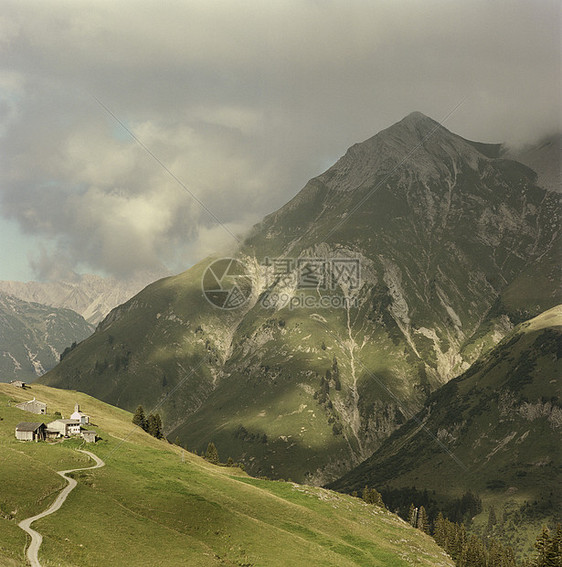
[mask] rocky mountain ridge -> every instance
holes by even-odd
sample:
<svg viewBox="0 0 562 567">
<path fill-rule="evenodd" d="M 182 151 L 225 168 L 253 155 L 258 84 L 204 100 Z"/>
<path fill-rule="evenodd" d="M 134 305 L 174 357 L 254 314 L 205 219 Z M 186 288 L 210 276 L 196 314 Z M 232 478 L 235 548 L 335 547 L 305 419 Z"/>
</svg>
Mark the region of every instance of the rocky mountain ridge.
<svg viewBox="0 0 562 567">
<path fill-rule="evenodd" d="M 431 392 L 465 370 L 517 324 L 561 302 L 559 286 L 560 269 L 556 258 L 560 243 L 558 196 L 536 185 L 536 173 L 520 163 L 499 157 L 499 147 L 465 140 L 420 113 L 415 113 L 352 149 L 331 168 L 310 182 L 289 203 L 256 225 L 237 254 L 252 285 L 251 298 L 238 309 L 222 310 L 206 301 L 201 286 L 205 271 L 216 258 L 206 259 L 183 274 L 154 283 L 108 316 L 96 333 L 44 378 L 46 384 L 79 389 L 126 408 L 159 406 L 169 436 L 201 451 L 210 440 L 247 466 L 251 472 L 321 484 L 338 477 L 370 455 L 397 428 L 420 409 Z M 317 260 L 335 270 L 304 289 L 299 283 L 304 267 L 309 273 Z M 347 262 L 357 262 L 361 278 L 353 283 L 336 270 Z"/>
<path fill-rule="evenodd" d="M 431 395 L 418 414 L 390 436 L 372 456 L 330 486 L 335 489 L 351 492 L 369 484 L 387 493 L 416 487 L 419 492 L 430 491 L 445 511 L 449 502 L 470 490 L 483 500 L 482 514 L 475 520 L 475 529 L 483 534 L 490 506 L 494 506 L 504 528 L 496 533 L 521 551 L 530 552 L 535 539 L 529 533 L 530 524 L 536 530 L 546 523 L 553 525 L 560 521 L 561 502 L 558 487 L 561 462 L 559 449 L 562 420 L 560 377 L 562 370 L 562 304 L 532 319 L 520 324 L 466 372 L 448 383 Z"/>
<path fill-rule="evenodd" d="M 79 315 L 70 309 L 55 308 L 35 303 L 26 302 L 0 292 L 0 382 L 6 382 L 17 379 L 28 381 L 33 381 L 55 366 L 59 361 L 60 354 L 73 343 L 80 342 L 92 333 L 94 328 Z"/>
<path fill-rule="evenodd" d="M 101 321 L 113 308 L 125 302 L 158 277 L 156 275 L 144 274 L 127 282 L 113 278 L 104 278 L 94 274 L 76 275 L 77 276 L 67 280 L 41 282 L 33 281 L 28 282 L 8 281 L 0 281 L 0 291 L 24 301 L 42 304 L 53 307 L 71 309 L 86 319 L 90 324 L 95 325 Z"/>
</svg>

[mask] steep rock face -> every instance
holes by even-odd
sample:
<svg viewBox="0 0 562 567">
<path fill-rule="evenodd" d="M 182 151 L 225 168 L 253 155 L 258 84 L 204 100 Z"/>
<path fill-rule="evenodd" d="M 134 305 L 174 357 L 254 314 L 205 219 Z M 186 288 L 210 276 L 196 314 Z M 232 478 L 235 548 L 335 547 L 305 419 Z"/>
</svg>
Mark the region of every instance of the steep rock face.
<svg viewBox="0 0 562 567">
<path fill-rule="evenodd" d="M 489 505 L 493 506 L 512 537 L 510 544 L 516 544 L 522 552 L 531 549 L 535 539 L 528 541 L 530 524 L 538 531 L 542 524 L 559 522 L 561 505 L 558 487 L 561 462 L 559 449 L 562 420 L 560 377 L 562 370 L 562 306 L 557 306 L 531 320 L 519 325 L 466 372 L 448 383 L 431 395 L 420 412 L 386 440 L 371 457 L 330 486 L 336 489 L 351 492 L 367 485 L 388 490 L 415 486 L 419 490 L 434 491 L 445 510 L 446 503 L 469 489 L 483 498 L 486 519 Z M 485 518 L 477 518 L 475 530 L 485 527 Z"/>
<path fill-rule="evenodd" d="M 25 302 L 0 292 L 0 381 L 5 382 L 17 379 L 31 382 L 54 367 L 59 361 L 60 354 L 73 343 L 80 342 L 93 332 L 93 328 L 79 315 L 68 309 L 58 309 L 34 303 Z"/>
<path fill-rule="evenodd" d="M 212 258 L 173 278 L 157 282 L 111 313 L 93 336 L 44 379 L 50 384 L 80 389 L 127 408 L 159 405 L 169 434 L 200 450 L 213 439 L 222 455 L 245 461 L 251 472 L 322 483 L 339 476 L 370 455 L 388 435 L 420 408 L 430 392 L 460 373 L 519 322 L 559 303 L 557 251 L 559 244 L 557 196 L 536 186 L 536 173 L 520 163 L 499 158 L 499 146 L 468 142 L 417 112 L 349 151 L 332 168 L 309 182 L 295 198 L 255 227 L 238 253 L 253 286 L 250 300 L 238 309 L 224 311 L 207 304 L 201 293 L 201 278 Z M 303 268 L 319 260 L 331 266 L 326 280 L 304 290 L 298 283 Z M 360 269 L 360 278 L 342 276 L 340 261 L 354 260 Z"/>
</svg>

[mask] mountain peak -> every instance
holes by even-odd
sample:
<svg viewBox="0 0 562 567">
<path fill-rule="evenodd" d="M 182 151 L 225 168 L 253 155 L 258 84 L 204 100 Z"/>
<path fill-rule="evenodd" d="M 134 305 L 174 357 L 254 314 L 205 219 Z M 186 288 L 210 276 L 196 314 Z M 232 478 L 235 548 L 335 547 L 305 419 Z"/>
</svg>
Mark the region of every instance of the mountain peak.
<svg viewBox="0 0 562 567">
<path fill-rule="evenodd" d="M 425 137 L 446 136 L 456 136 L 435 120 L 418 111 L 414 111 L 399 121 L 375 135 L 371 140 L 378 138 L 388 138 L 388 137 L 400 139 L 405 143 L 409 143 L 417 141 L 422 141 Z"/>
<path fill-rule="evenodd" d="M 416 111 L 409 114 L 401 120 L 361 143 L 353 145 L 342 158 L 322 175 L 318 178 L 330 188 L 340 191 L 350 191 L 370 183 L 375 176 L 386 175 L 407 169 L 422 179 L 454 175 L 448 168 L 463 163 L 473 169 L 478 169 L 479 163 L 492 157 L 490 152 L 483 151 L 478 146 L 488 146 L 484 144 L 475 144 L 453 133 L 436 121 L 420 112 Z"/>
<path fill-rule="evenodd" d="M 439 123 L 434 120 L 421 112 L 417 111 L 413 111 L 402 119 L 402 120 L 397 123 L 398 124 L 402 123 L 407 124 L 417 124 L 421 122 L 426 122 L 431 123 L 435 125 Z"/>
</svg>

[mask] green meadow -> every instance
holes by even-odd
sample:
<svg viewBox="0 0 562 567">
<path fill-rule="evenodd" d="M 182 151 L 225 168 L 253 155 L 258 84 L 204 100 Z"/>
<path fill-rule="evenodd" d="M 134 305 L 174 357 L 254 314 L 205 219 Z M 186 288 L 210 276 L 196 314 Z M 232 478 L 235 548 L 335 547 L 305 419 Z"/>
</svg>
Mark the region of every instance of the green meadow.
<svg viewBox="0 0 562 567">
<path fill-rule="evenodd" d="M 453 565 L 430 537 L 408 525 L 392 513 L 349 496 L 310 486 L 251 478 L 238 468 L 213 465 L 201 458 L 165 441 L 156 439 L 131 425 L 131 414 L 80 393 L 35 385 L 26 391 L 0 384 L 0 564 L 8 567 L 25 565 L 24 552 L 28 536 L 16 526 L 18 522 L 47 508 L 65 483 L 55 471 L 89 465 L 89 458 L 75 450 L 83 444 L 77 439 L 60 442 L 25 443 L 15 440 L 14 429 L 19 421 L 50 421 L 57 410 L 68 417 L 77 401 L 88 415 L 100 438 L 99 443 L 84 445 L 105 461 L 106 466 L 100 469 L 75 473 L 78 485 L 58 512 L 32 524 L 44 537 L 39 556 L 43 567 L 144 565 L 149 566 L 200 566 L 215 565 L 238 566 L 362 566 Z M 36 416 L 15 408 L 14 403 L 34 396 L 48 404 L 48 416 Z"/>
</svg>

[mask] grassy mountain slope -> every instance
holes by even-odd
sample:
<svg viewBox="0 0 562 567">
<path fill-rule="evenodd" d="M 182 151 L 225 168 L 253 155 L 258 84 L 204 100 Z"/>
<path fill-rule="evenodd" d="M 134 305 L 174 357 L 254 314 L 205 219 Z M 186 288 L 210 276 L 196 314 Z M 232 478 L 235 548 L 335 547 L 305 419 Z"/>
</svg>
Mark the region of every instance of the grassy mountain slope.
<svg viewBox="0 0 562 567">
<path fill-rule="evenodd" d="M 95 446 L 87 446 L 107 463 L 103 469 L 75 473 L 78 485 L 58 512 L 35 523 L 33 527 L 45 536 L 39 556 L 44 566 L 167 565 L 280 565 L 332 565 L 336 566 L 369 565 L 401 566 L 412 565 L 453 565 L 430 538 L 410 527 L 394 515 L 356 499 L 314 487 L 251 478 L 237 468 L 217 467 L 164 441 L 158 441 L 131 425 L 131 414 L 80 393 L 33 385 L 32 394 L 48 403 L 49 410 L 68 414 L 76 401 L 88 413 L 101 439 Z M 6 385 L 0 385 L 0 475 L 3 487 L 0 496 L 0 564 L 7 566 L 24 565 L 23 552 L 26 535 L 16 526 L 17 522 L 46 508 L 63 485 L 63 480 L 53 471 L 89 465 L 87 457 L 75 451 L 79 441 L 68 440 L 58 444 L 17 442 L 14 437 L 14 427 L 19 421 L 33 418 L 12 405 L 30 394 Z"/>
<path fill-rule="evenodd" d="M 562 463 L 560 448 L 562 421 L 560 379 L 562 368 L 560 345 L 562 337 L 562 306 L 557 306 L 535 318 L 519 325 L 492 350 L 475 363 L 467 372 L 442 387 L 431 396 L 419 414 L 397 431 L 367 460 L 329 487 L 349 492 L 365 485 L 390 488 L 414 487 L 436 491 L 436 498 L 443 504 L 470 490 L 480 495 L 484 503 L 483 511 L 475 520 L 475 531 L 484 531 L 490 506 L 494 506 L 498 517 L 503 519 L 498 534 L 521 550 L 527 550 L 543 523 L 560 521 L 561 497 L 559 489 Z"/>
<path fill-rule="evenodd" d="M 0 382 L 6 382 L 17 379 L 27 381 L 32 381 L 54 367 L 59 361 L 60 354 L 74 342 L 80 342 L 91 334 L 95 328 L 71 309 L 56 308 L 20 300 L 0 292 Z"/>
<path fill-rule="evenodd" d="M 534 172 L 519 163 L 497 157 L 497 147 L 468 142 L 417 112 L 363 143 L 355 145 L 329 170 L 309 182 L 295 198 L 255 227 L 236 256 L 244 262 L 253 286 L 251 300 L 238 310 L 222 311 L 204 301 L 200 280 L 210 258 L 182 274 L 155 283 L 109 315 L 94 334 L 43 379 L 44 384 L 81 390 L 131 411 L 141 402 L 148 409 L 160 403 L 167 434 L 201 451 L 212 439 L 222 453 L 230 453 L 253 473 L 319 484 L 335 479 L 369 456 L 395 429 L 421 408 L 429 393 L 463 371 L 518 323 L 561 302 L 560 267 L 555 258 L 560 242 L 557 196 L 537 186 Z M 333 277 L 326 288 L 297 289 L 298 261 L 309 258 L 358 260 L 362 274 L 358 290 Z M 356 304 L 292 308 L 290 302 L 302 296 L 308 299 L 354 299 Z M 274 274 L 275 266 L 264 264 L 281 256 L 292 261 L 288 276 Z M 533 289 L 532 301 L 525 298 L 528 289 Z"/>
</svg>

